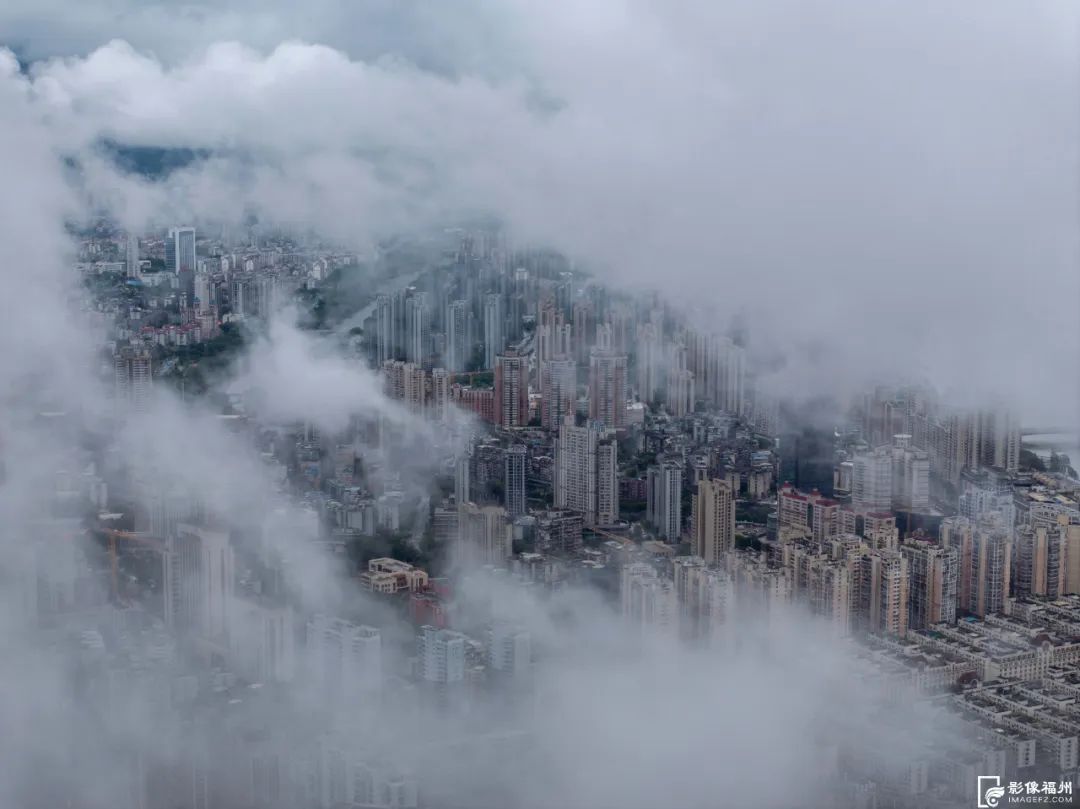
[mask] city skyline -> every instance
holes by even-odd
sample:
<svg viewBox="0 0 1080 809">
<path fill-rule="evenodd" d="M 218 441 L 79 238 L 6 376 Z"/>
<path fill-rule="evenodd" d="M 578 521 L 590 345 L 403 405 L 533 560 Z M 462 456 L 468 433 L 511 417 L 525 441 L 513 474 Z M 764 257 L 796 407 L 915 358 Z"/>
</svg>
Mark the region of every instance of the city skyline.
<svg viewBox="0 0 1080 809">
<path fill-rule="evenodd" d="M 658 806 L 853 809 L 984 806 L 992 778 L 1004 806 L 1035 794 L 1068 806 L 1080 781 L 1080 281 L 1074 172 L 1080 142 L 1078 10 L 1067 3 L 871 6 L 828 0 L 814 9 L 790 0 L 661 6 L 616 3 L 341 4 L 179 7 L 160 2 L 14 3 L 0 9 L 0 271 L 7 283 L 0 385 L 0 806 L 22 809 L 644 809 Z"/>
</svg>

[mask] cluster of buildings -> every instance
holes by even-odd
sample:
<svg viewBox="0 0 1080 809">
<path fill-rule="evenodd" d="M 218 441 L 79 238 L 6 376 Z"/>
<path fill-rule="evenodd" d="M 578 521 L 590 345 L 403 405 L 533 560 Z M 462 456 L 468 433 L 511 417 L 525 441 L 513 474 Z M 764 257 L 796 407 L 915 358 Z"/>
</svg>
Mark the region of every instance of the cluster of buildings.
<svg viewBox="0 0 1080 809">
<path fill-rule="evenodd" d="M 26 596 L 31 620 L 81 627 L 80 642 L 112 673 L 118 641 L 100 629 L 106 600 L 140 615 L 149 637 L 169 639 L 167 662 L 115 676 L 149 678 L 172 725 L 194 702 L 239 718 L 220 734 L 207 721 L 208 751 L 232 745 L 243 766 L 216 769 L 212 756 L 186 762 L 182 784 L 162 787 L 166 795 L 194 789 L 198 806 L 418 807 L 426 755 L 526 747 L 532 672 L 544 655 L 513 606 L 515 594 L 544 599 L 572 585 L 592 588 L 606 596 L 633 635 L 736 653 L 750 627 L 807 612 L 846 650 L 854 672 L 890 702 L 939 703 L 952 723 L 935 737 L 942 748 L 910 756 L 900 778 L 855 755 L 835 771 L 857 805 L 942 805 L 969 795 L 983 772 L 1074 779 L 1077 773 L 1073 667 L 1080 652 L 1080 486 L 1062 475 L 1021 472 L 1019 422 L 1004 410 L 956 414 L 917 389 L 877 390 L 844 412 L 824 400 L 796 407 L 760 390 L 740 335 L 697 329 L 659 301 L 624 298 L 590 281 L 556 254 L 513 250 L 501 233 L 467 233 L 405 287 L 376 295 L 357 341 L 405 421 L 357 416 L 341 434 L 323 434 L 311 424 L 263 424 L 255 404 L 230 402 L 230 423 L 253 441 L 300 522 L 269 515 L 243 539 L 220 525 L 202 502 L 153 470 L 107 468 L 80 480 L 99 512 L 114 508 L 124 526 L 95 532 L 111 561 L 97 571 L 112 583 L 92 597 L 93 560 L 67 556 L 79 543 L 50 543 L 65 563 L 30 561 L 54 602 Z M 145 411 L 162 349 L 211 336 L 231 317 L 264 317 L 300 287 L 319 287 L 340 257 L 278 248 L 239 250 L 176 227 L 163 239 L 124 242 L 134 296 L 97 299 L 116 319 L 114 354 L 117 398 Z M 497 729 L 372 752 L 361 741 L 393 727 L 415 730 L 430 715 L 483 720 L 474 708 L 508 696 L 513 720 Z M 313 549 L 329 558 L 359 602 L 343 596 L 326 609 L 325 583 L 304 564 Z M 307 722 L 286 711 L 232 709 L 286 693 L 311 710 Z M 132 776 L 150 795 L 159 776 L 136 768 Z M 435 481 L 412 479 L 420 455 Z M 173 681 L 180 660 L 191 669 L 182 687 Z M 164 263 L 152 273 L 142 254 Z"/>
</svg>

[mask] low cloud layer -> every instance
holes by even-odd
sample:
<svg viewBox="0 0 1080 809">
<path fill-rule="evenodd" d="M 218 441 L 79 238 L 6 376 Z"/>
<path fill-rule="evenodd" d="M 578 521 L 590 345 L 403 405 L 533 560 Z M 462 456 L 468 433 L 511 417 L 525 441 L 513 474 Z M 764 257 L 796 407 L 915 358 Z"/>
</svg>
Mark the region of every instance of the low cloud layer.
<svg viewBox="0 0 1080 809">
<path fill-rule="evenodd" d="M 379 53 L 364 46 L 366 27 L 352 37 L 333 28 L 340 21 L 320 6 L 299 30 L 315 43 L 268 44 L 265 28 L 237 33 L 226 21 L 244 9 L 205 10 L 207 28 L 257 45 L 205 42 L 184 52 L 161 51 L 133 8 L 125 9 L 132 44 L 111 42 L 84 56 L 33 64 L 29 79 L 11 76 L 62 147 L 83 155 L 90 187 L 130 221 L 165 215 L 227 219 L 254 208 L 269 220 L 321 230 L 354 243 L 466 213 L 493 212 L 509 221 L 520 241 L 560 246 L 613 284 L 661 289 L 678 302 L 701 304 L 703 320 L 743 313 L 760 346 L 788 356 L 782 387 L 832 390 L 895 374 L 928 378 L 954 396 L 1001 397 L 1020 403 L 1034 421 L 1075 422 L 1077 393 L 1072 375 L 1051 372 L 1077 362 L 1076 183 L 1077 11 L 1066 2 L 983 4 L 976 16 L 960 3 L 887 4 L 870 8 L 832 1 L 812 8 L 777 1 L 666 9 L 639 3 L 513 5 L 498 12 L 481 4 L 470 18 L 491 35 L 476 46 L 483 56 L 437 71 L 422 58 L 427 30 L 461 42 L 461 27 L 410 6 L 416 37 L 400 48 L 387 36 Z M 103 136 L 126 143 L 207 148 L 213 157 L 157 186 L 118 178 L 92 155 Z M 30 30 L 31 11 L 9 12 L 9 38 Z"/>
</svg>

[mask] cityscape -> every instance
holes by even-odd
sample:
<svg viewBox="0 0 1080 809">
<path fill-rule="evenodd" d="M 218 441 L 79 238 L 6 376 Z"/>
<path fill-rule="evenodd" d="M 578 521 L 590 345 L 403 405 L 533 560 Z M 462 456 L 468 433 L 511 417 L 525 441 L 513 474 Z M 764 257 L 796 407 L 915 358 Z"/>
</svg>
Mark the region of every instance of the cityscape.
<svg viewBox="0 0 1080 809">
<path fill-rule="evenodd" d="M 1030 202 L 1045 202 L 1044 230 L 986 224 L 1010 217 L 1026 181 L 1056 176 L 1077 147 L 1000 171 L 1003 207 L 974 201 L 989 162 L 968 167 L 950 151 L 962 193 L 907 193 L 898 167 L 893 207 L 844 198 L 837 155 L 822 147 L 830 173 L 802 210 L 798 178 L 741 186 L 738 164 L 679 156 L 713 142 L 673 128 L 696 120 L 698 106 L 741 104 L 703 87 L 656 90 L 656 106 L 624 118 L 614 74 L 637 59 L 607 37 L 634 34 L 664 81 L 727 74 L 702 55 L 740 49 L 725 33 L 786 28 L 757 8 L 701 10 L 702 49 L 692 19 L 599 2 L 592 17 L 513 4 L 445 11 L 193 10 L 90 3 L 81 22 L 47 18 L 54 11 L 0 10 L 0 259 L 9 293 L 0 319 L 0 809 L 947 809 L 1073 803 L 1080 787 L 1080 390 L 1077 256 L 1047 234 L 1058 223 L 1057 186 Z M 907 16 L 865 18 L 843 4 L 806 25 L 850 59 L 847 32 L 908 44 Z M 1025 48 L 1077 14 L 1059 7 L 1042 19 L 974 34 L 973 59 L 1003 41 Z M 790 125 L 800 138 L 821 134 L 766 104 L 732 128 L 746 155 Z M 213 31 L 189 51 L 159 39 L 154 14 L 176 15 L 176 32 Z M 1058 42 L 1016 67 L 1023 76 L 1057 76 Z M 938 19 L 945 43 L 926 44 L 930 62 L 952 50 L 963 16 Z M 487 36 L 534 55 L 511 76 Z M 677 31 L 686 54 L 659 58 L 660 31 Z M 866 265 L 815 272 L 814 260 L 872 258 Z M 738 202 L 701 201 L 730 176 Z M 911 173 L 933 172 L 934 148 L 912 160 Z M 862 90 L 836 100 L 865 112 Z M 710 138 L 729 131 L 702 112 Z"/>
</svg>

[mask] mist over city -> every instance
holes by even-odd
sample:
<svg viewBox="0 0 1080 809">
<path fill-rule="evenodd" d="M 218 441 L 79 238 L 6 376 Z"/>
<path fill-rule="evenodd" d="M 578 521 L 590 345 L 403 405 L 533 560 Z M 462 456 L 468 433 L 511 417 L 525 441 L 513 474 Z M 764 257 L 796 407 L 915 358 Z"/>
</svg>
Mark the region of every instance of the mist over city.
<svg viewBox="0 0 1080 809">
<path fill-rule="evenodd" d="M 1065 0 L 878 3 L 739 0 L 719 3 L 320 0 L 306 4 L 12 1 L 0 8 L 0 275 L 6 282 L 0 340 L 0 809 L 515 809 L 1000 807 L 1020 803 L 1072 805 L 1080 771 L 1080 160 L 1080 10 Z"/>
</svg>

